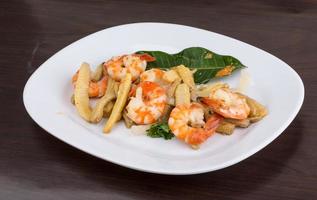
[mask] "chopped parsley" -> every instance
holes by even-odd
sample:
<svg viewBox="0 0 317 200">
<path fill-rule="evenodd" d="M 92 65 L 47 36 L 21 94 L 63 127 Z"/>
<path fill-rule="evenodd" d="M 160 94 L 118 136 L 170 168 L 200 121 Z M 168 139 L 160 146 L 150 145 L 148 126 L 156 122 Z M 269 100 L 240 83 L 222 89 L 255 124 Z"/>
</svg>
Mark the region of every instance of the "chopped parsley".
<svg viewBox="0 0 317 200">
<path fill-rule="evenodd" d="M 175 136 L 174 135 L 171 131 L 167 123 L 168 122 L 160 122 L 162 123 L 158 123 L 154 124 L 146 131 L 148 136 L 154 138 L 163 138 L 167 140 L 171 139 Z"/>
</svg>

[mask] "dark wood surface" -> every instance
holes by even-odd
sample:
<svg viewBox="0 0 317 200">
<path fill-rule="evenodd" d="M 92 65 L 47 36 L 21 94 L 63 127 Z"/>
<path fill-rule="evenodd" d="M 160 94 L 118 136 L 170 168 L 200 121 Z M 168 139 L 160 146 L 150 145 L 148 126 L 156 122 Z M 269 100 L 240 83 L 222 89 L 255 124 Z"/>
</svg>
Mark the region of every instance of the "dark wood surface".
<svg viewBox="0 0 317 200">
<path fill-rule="evenodd" d="M 197 1 L 181 0 L 147 1 L 143 0 L 125 1 L 102 1 L 54 0 L 50 1 L 32 0 L 5 0 L 0 2 L 0 98 L 1 102 L 0 121 L 0 200 L 20 199 L 32 200 L 41 199 L 160 199 L 284 199 L 317 199 L 317 69 L 317 42 L 316 38 L 317 26 L 317 2 L 310 0 L 235 1 L 229 2 L 201 0 Z M 169 176 L 144 173 L 124 168 L 96 158 L 71 147 L 45 132 L 28 116 L 23 105 L 22 96 L 23 88 L 29 76 L 36 70 L 39 65 L 64 46 L 86 35 L 104 28 L 126 23 L 149 21 L 177 23 L 203 28 L 239 39 L 263 49 L 284 60 L 298 72 L 304 81 L 306 90 L 305 101 L 300 112 L 291 125 L 273 142 L 264 149 L 241 163 L 222 170 L 199 175 L 181 176 Z"/>
</svg>

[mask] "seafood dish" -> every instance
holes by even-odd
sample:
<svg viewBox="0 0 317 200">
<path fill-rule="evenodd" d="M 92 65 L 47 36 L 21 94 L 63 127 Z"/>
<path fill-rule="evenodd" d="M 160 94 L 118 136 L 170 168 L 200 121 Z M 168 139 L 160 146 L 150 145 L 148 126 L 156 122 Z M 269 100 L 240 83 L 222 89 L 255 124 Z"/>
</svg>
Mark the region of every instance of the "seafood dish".
<svg viewBox="0 0 317 200">
<path fill-rule="evenodd" d="M 199 149 L 200 145 L 217 133 L 225 135 L 232 135 L 237 128 L 246 128 L 264 118 L 268 113 L 267 109 L 260 103 L 243 93 L 248 78 L 241 78 L 239 87 L 232 87 L 221 81 L 221 77 L 229 76 L 236 71 L 241 70 L 241 74 L 245 73 L 246 67 L 237 59 L 231 56 L 220 55 L 201 47 L 192 47 L 175 54 L 170 54 L 159 51 L 140 51 L 130 54 L 115 56 L 97 66 L 93 71 L 88 63 L 83 62 L 71 79 L 74 90 L 71 100 L 80 116 L 89 123 L 104 123 L 103 132 L 108 134 L 117 123 L 122 120 L 132 133 L 143 134 L 153 138 L 176 139 L 187 144 L 194 149 Z M 216 80 L 211 82 L 212 78 Z"/>
</svg>

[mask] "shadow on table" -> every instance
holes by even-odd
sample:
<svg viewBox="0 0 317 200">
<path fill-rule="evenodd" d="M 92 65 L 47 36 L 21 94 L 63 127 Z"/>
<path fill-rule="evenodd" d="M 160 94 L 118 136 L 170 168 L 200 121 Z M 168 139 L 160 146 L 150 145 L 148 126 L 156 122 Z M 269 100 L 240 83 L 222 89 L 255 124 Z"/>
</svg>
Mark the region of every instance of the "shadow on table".
<svg viewBox="0 0 317 200">
<path fill-rule="evenodd" d="M 155 194 L 154 198 L 159 198 L 176 195 L 180 198 L 195 199 L 202 197 L 222 195 L 244 195 L 264 185 L 279 174 L 286 167 L 288 159 L 292 157 L 301 141 L 303 132 L 300 119 L 296 119 L 293 124 L 298 128 L 286 129 L 287 133 L 279 137 L 277 141 L 270 145 L 259 153 L 240 163 L 225 169 L 213 172 L 198 175 L 178 176 L 159 175 L 135 171 L 109 163 L 86 154 L 67 145 L 43 133 L 38 139 L 38 145 L 46 158 L 33 166 L 38 169 L 39 176 L 49 176 L 49 178 L 38 179 L 18 180 L 21 181 L 31 181 L 36 186 L 48 188 L 71 190 L 78 190 L 101 193 L 104 192 L 110 194 L 124 196 L 134 196 L 140 199 L 147 199 L 149 195 Z M 34 129 L 38 132 L 39 127 L 35 126 Z"/>
</svg>

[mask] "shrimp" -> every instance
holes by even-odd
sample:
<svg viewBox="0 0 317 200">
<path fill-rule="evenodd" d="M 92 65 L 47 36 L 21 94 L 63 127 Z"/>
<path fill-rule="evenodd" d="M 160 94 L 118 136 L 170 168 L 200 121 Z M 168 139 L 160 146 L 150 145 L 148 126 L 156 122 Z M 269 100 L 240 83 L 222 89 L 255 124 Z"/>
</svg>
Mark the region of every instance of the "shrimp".
<svg viewBox="0 0 317 200">
<path fill-rule="evenodd" d="M 154 68 L 143 72 L 140 76 L 140 80 L 141 82 L 144 81 L 149 81 L 158 83 L 162 82 L 163 77 L 165 73 L 166 72 L 160 69 Z"/>
<path fill-rule="evenodd" d="M 180 79 L 176 71 L 172 70 L 164 71 L 160 69 L 156 68 L 152 68 L 152 69 L 144 71 L 140 76 L 140 81 L 148 81 L 155 82 L 161 85 L 166 86 L 168 87 L 170 83 L 171 85 L 176 79 Z"/>
<path fill-rule="evenodd" d="M 107 76 L 103 76 L 98 82 L 90 81 L 89 86 L 88 93 L 89 97 L 100 97 L 104 95 L 107 87 Z M 72 82 L 75 88 L 76 85 L 76 83 L 78 76 L 78 71 L 72 78 Z"/>
<path fill-rule="evenodd" d="M 133 121 L 137 124 L 150 124 L 156 122 L 162 115 L 164 111 L 167 101 L 166 91 L 156 83 L 147 81 L 143 81 L 145 82 L 140 82 L 135 91 L 135 97 L 131 97 L 130 101 L 126 107 L 127 111 L 127 116 Z"/>
<path fill-rule="evenodd" d="M 173 105 L 175 104 L 175 99 L 174 95 L 175 93 L 176 87 L 180 84 L 181 80 L 179 76 L 175 70 L 172 70 L 164 71 L 160 69 L 156 68 L 152 68 L 152 69 L 144 71 L 140 76 L 140 80 L 141 82 L 146 81 L 154 82 L 158 84 L 163 88 L 165 89 L 167 94 L 168 100 L 168 104 Z M 133 90 L 132 93 L 134 92 Z"/>
<path fill-rule="evenodd" d="M 203 106 L 198 103 L 192 103 L 186 104 L 177 105 L 172 111 L 168 120 L 168 124 L 172 132 L 178 139 L 182 140 L 193 147 L 197 147 L 205 141 L 211 136 L 213 135 L 217 127 L 223 118 L 216 114 L 215 114 L 210 117 L 205 123 L 204 119 L 204 115 Z"/>
<path fill-rule="evenodd" d="M 110 77 L 117 81 L 120 81 L 127 73 L 131 73 L 132 77 L 132 81 L 136 80 L 140 75 L 141 73 L 145 71 L 147 63 L 147 62 L 151 62 L 155 60 L 155 58 L 147 54 L 132 54 L 130 55 L 126 55 L 114 57 L 112 58 L 108 61 L 104 63 L 104 67 L 105 67 Z"/>
<path fill-rule="evenodd" d="M 206 104 L 211 107 L 213 111 L 226 118 L 239 119 L 246 119 L 248 116 L 250 112 L 250 108 L 247 103 L 245 98 L 242 96 L 234 92 L 227 88 L 220 88 L 215 90 L 210 93 L 209 97 L 206 97 L 202 98 L 202 102 Z"/>
</svg>

